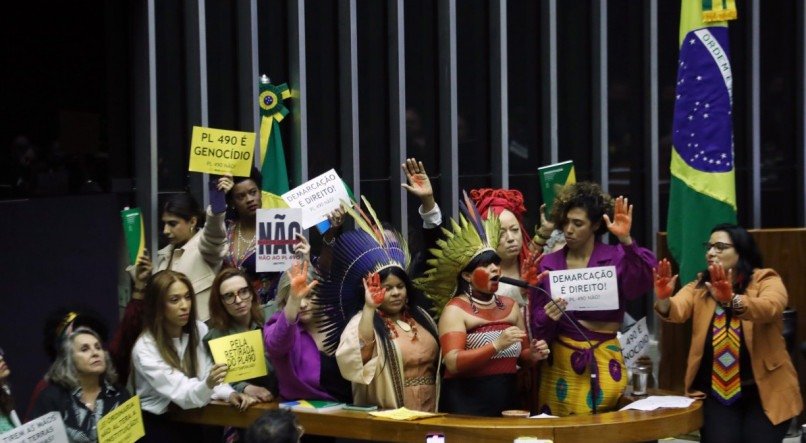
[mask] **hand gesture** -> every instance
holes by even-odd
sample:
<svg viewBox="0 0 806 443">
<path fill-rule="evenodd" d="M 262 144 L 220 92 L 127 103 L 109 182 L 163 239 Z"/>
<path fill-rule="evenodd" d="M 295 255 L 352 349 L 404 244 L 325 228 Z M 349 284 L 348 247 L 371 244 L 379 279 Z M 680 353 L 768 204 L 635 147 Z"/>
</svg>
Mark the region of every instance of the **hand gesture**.
<svg viewBox="0 0 806 443">
<path fill-rule="evenodd" d="M 149 254 L 149 250 L 144 249 L 143 253 L 137 259 L 135 266 L 135 275 L 134 273 L 135 286 L 142 287 L 151 275 L 153 267 Z"/>
<path fill-rule="evenodd" d="M 257 403 L 257 399 L 247 394 L 243 393 L 233 392 L 229 398 L 229 403 L 240 411 L 243 411 L 253 404 Z"/>
<path fill-rule="evenodd" d="M 678 275 L 672 276 L 671 265 L 667 259 L 662 259 L 658 264 L 657 269 L 653 268 L 654 284 L 656 296 L 660 299 L 666 299 L 671 296 L 674 290 L 678 276 Z"/>
<path fill-rule="evenodd" d="M 386 289 L 381 284 L 380 276 L 377 272 L 369 275 L 363 279 L 363 282 L 365 290 L 365 305 L 376 309 L 384 300 L 386 293 Z"/>
<path fill-rule="evenodd" d="M 330 212 L 327 216 L 327 218 L 331 225 L 331 229 L 338 229 L 343 225 L 346 211 L 342 204 L 338 208 Z"/>
<path fill-rule="evenodd" d="M 540 222 L 539 231 L 544 235 L 550 235 L 553 231 L 555 226 L 553 222 L 548 220 L 546 217 L 546 205 L 545 203 L 541 205 L 539 210 L 540 214 Z"/>
<path fill-rule="evenodd" d="M 532 339 L 530 346 L 531 355 L 533 360 L 536 361 L 542 360 L 548 358 L 550 351 L 548 344 L 544 340 Z"/>
<path fill-rule="evenodd" d="M 293 249 L 298 258 L 303 261 L 308 262 L 310 258 L 310 252 L 311 248 L 309 243 L 306 237 L 300 233 L 296 233 L 295 238 L 299 241 L 293 245 Z"/>
<path fill-rule="evenodd" d="M 215 364 L 211 369 L 205 381 L 208 387 L 212 389 L 217 385 L 223 383 L 226 376 L 229 367 L 225 364 Z"/>
<path fill-rule="evenodd" d="M 567 301 L 562 298 L 558 298 L 552 301 L 551 301 L 544 306 L 544 311 L 548 317 L 555 321 L 559 321 L 562 315 L 562 312 L 566 309 L 567 305 Z"/>
<path fill-rule="evenodd" d="M 234 182 L 232 174 L 225 174 L 217 179 L 216 184 L 217 190 L 225 194 L 229 192 L 234 186 Z"/>
<path fill-rule="evenodd" d="M 300 299 L 305 297 L 318 285 L 318 281 L 314 280 L 309 283 L 307 282 L 308 278 L 308 261 L 295 261 L 289 269 L 288 272 L 291 283 L 291 293 L 295 298 Z"/>
<path fill-rule="evenodd" d="M 520 274 L 520 279 L 532 286 L 537 286 L 548 275 L 548 271 L 544 271 L 543 273 L 538 273 L 540 262 L 542 261 L 543 255 L 538 251 L 534 252 L 530 253 L 526 260 L 525 259 L 521 265 Z"/>
<path fill-rule="evenodd" d="M 608 215 L 604 213 L 603 218 L 607 228 L 610 232 L 621 240 L 629 237 L 631 228 L 633 209 L 632 205 L 628 205 L 628 199 L 621 196 L 615 199 L 614 219 L 612 222 Z"/>
<path fill-rule="evenodd" d="M 733 296 L 732 281 L 732 270 L 728 270 L 727 276 L 724 269 L 721 265 L 713 264 L 708 267 L 711 282 L 706 282 L 706 286 L 713 297 L 719 302 L 724 303 L 730 302 Z"/>
<path fill-rule="evenodd" d="M 269 402 L 274 399 L 274 395 L 267 389 L 263 387 L 255 385 L 250 384 L 245 387 L 243 393 L 255 398 L 260 402 Z"/>
<path fill-rule="evenodd" d="M 522 340 L 526 335 L 525 331 L 516 326 L 511 326 L 506 329 L 502 331 L 498 338 L 495 340 L 494 345 L 498 353 L 503 351 L 513 344 Z"/>
<path fill-rule="evenodd" d="M 422 200 L 425 198 L 433 197 L 433 189 L 423 164 L 420 160 L 419 162 L 414 158 L 409 158 L 401 166 L 409 183 L 400 185 L 409 192 Z"/>
</svg>

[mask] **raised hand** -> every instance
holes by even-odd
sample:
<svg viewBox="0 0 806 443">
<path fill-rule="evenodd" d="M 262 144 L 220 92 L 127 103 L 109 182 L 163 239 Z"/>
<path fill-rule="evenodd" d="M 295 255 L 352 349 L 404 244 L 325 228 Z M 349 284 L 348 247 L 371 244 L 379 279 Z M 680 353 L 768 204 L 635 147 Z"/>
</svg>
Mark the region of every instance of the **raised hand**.
<svg viewBox="0 0 806 443">
<path fill-rule="evenodd" d="M 414 158 L 409 158 L 401 166 L 405 174 L 409 184 L 401 184 L 402 187 L 422 200 L 425 198 L 433 198 L 433 189 L 429 178 L 422 162 L 418 161 Z"/>
<path fill-rule="evenodd" d="M 327 218 L 330 223 L 332 228 L 338 229 L 343 225 L 346 211 L 342 204 L 338 208 L 330 212 L 327 216 Z"/>
<path fill-rule="evenodd" d="M 377 308 L 384 300 L 386 293 L 386 289 L 381 284 L 380 276 L 377 272 L 369 275 L 363 279 L 363 282 L 365 290 L 365 304 L 373 308 Z"/>
<path fill-rule="evenodd" d="M 306 237 L 299 233 L 294 236 L 298 241 L 293 247 L 295 254 L 302 260 L 306 262 L 310 260 L 310 252 L 311 248 L 309 243 Z"/>
<path fill-rule="evenodd" d="M 540 263 L 544 257 L 540 251 L 535 251 L 530 253 L 526 260 L 525 259 L 521 265 L 520 274 L 521 280 L 526 281 L 529 285 L 536 286 L 548 275 L 548 270 L 541 273 L 538 272 Z"/>
<path fill-rule="evenodd" d="M 628 204 L 628 199 L 621 196 L 615 199 L 614 218 L 612 221 L 607 214 L 602 215 L 605 222 L 607 229 L 620 240 L 625 239 L 629 239 L 632 221 L 633 207 Z"/>
<path fill-rule="evenodd" d="M 658 298 L 662 300 L 671 296 L 674 290 L 677 281 L 678 275 L 672 276 L 671 265 L 667 259 L 663 259 L 658 263 L 658 267 L 653 269 L 654 282 L 655 292 Z"/>
<path fill-rule="evenodd" d="M 706 286 L 713 297 L 719 302 L 724 303 L 730 302 L 733 296 L 732 282 L 732 270 L 728 271 L 727 276 L 724 268 L 721 265 L 713 264 L 708 267 L 711 282 L 706 282 Z"/>
<path fill-rule="evenodd" d="M 138 257 L 135 266 L 135 286 L 142 288 L 145 284 L 145 283 L 151 275 L 153 266 L 150 258 L 148 250 L 144 249 L 143 254 Z"/>
<path fill-rule="evenodd" d="M 309 283 L 307 282 L 308 276 L 308 262 L 306 261 L 300 262 L 296 260 L 288 271 L 291 283 L 291 294 L 296 298 L 301 299 L 305 297 L 318 285 L 318 281 L 314 280 Z"/>
</svg>

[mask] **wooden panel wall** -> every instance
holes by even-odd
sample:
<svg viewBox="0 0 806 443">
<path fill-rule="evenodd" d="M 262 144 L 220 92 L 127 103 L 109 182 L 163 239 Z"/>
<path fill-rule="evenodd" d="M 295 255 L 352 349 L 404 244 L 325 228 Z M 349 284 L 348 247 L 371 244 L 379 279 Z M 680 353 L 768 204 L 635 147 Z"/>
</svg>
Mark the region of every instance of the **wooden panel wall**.
<svg viewBox="0 0 806 443">
<path fill-rule="evenodd" d="M 795 364 L 798 371 L 802 396 L 806 397 L 806 361 L 799 350 L 799 344 L 806 339 L 806 228 L 793 228 L 791 229 L 767 229 L 750 231 L 758 245 L 762 255 L 765 267 L 775 269 L 781 276 L 787 288 L 789 297 L 789 307 L 795 310 L 798 317 L 795 345 Z M 659 388 L 682 392 L 688 351 L 691 335 L 691 324 L 670 324 L 658 320 L 656 324 L 660 324 L 660 339 L 661 361 L 659 365 Z M 666 232 L 658 233 L 658 258 L 667 258 L 672 261 L 676 272 L 676 266 L 667 248 Z"/>
</svg>

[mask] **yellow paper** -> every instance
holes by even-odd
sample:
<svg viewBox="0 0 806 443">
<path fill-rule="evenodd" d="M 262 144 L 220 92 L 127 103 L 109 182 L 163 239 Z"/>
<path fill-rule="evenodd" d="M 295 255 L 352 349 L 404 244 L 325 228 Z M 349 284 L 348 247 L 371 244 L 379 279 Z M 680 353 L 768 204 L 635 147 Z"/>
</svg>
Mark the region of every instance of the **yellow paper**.
<svg viewBox="0 0 806 443">
<path fill-rule="evenodd" d="M 97 424 L 97 434 L 99 443 L 133 443 L 145 435 L 144 427 L 142 417 L 139 396 L 135 395 L 100 419 Z"/>
<path fill-rule="evenodd" d="M 209 128 L 194 126 L 192 136 L 190 154 L 189 171 L 202 172 L 221 175 L 226 174 L 245 177 L 249 177 L 254 160 L 253 155 L 255 143 L 255 133 Z"/>
<path fill-rule="evenodd" d="M 247 332 L 230 335 L 209 341 L 209 345 L 215 364 L 226 363 L 228 366 L 228 371 L 224 381 L 229 383 L 241 381 L 263 376 L 268 373 L 265 360 L 262 330 L 253 330 Z"/>
<path fill-rule="evenodd" d="M 437 416 L 441 414 L 410 410 L 404 407 L 392 410 L 378 411 L 369 412 L 369 414 L 378 417 L 396 420 L 413 420 Z"/>
</svg>

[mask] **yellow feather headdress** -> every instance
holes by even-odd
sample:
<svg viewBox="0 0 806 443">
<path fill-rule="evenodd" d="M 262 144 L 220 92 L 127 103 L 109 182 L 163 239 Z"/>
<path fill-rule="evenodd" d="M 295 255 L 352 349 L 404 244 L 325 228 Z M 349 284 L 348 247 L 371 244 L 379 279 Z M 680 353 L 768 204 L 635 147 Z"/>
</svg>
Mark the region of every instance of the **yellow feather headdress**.
<svg viewBox="0 0 806 443">
<path fill-rule="evenodd" d="M 427 295 L 434 303 L 434 310 L 437 318 L 447 303 L 457 290 L 457 279 L 462 270 L 476 257 L 486 251 L 495 251 L 498 245 L 500 225 L 499 217 L 489 210 L 487 220 L 482 219 L 476 207 L 464 192 L 464 200 L 460 202 L 460 212 L 459 221 L 450 218 L 450 229 L 442 228 L 444 237 L 436 242 L 438 247 L 429 250 L 432 256 L 427 262 L 428 268 L 423 275 L 413 280 L 413 284 Z"/>
</svg>

